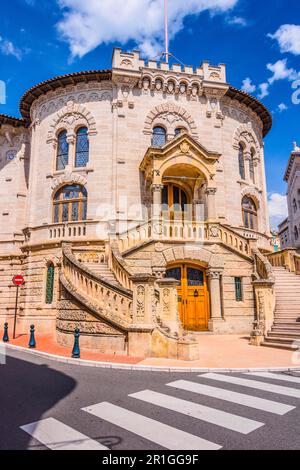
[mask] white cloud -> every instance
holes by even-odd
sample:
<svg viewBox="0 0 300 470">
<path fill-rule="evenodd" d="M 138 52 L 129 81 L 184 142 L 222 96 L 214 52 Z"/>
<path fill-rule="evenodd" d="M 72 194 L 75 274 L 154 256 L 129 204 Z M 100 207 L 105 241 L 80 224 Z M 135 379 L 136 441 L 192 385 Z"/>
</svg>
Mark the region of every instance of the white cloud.
<svg viewBox="0 0 300 470">
<path fill-rule="evenodd" d="M 267 34 L 271 38 L 277 40 L 280 47 L 281 52 L 284 53 L 289 52 L 295 55 L 300 55 L 300 25 L 289 24 L 285 24 L 280 27 L 274 34 Z"/>
<path fill-rule="evenodd" d="M 300 77 L 300 72 L 297 72 L 295 69 L 287 67 L 287 59 L 278 60 L 278 61 L 272 65 L 271 63 L 267 64 L 267 69 L 273 74 L 268 80 L 268 81 L 263 83 L 259 85 L 260 93 L 258 96 L 259 99 L 263 99 L 265 97 L 269 95 L 270 91 L 269 89 L 271 85 L 273 85 L 276 81 L 280 80 L 284 80 L 293 81 Z"/>
<path fill-rule="evenodd" d="M 13 56 L 19 60 L 23 59 L 22 58 L 22 51 L 14 45 L 11 41 L 4 39 L 0 36 L 0 51 L 3 55 L 10 56 L 10 55 Z"/>
<path fill-rule="evenodd" d="M 164 20 L 162 0 L 84 0 L 56 0 L 63 11 L 63 17 L 57 26 L 61 38 L 69 44 L 72 57 L 82 57 L 101 44 L 105 44 L 117 42 L 124 44 L 131 40 L 135 41 L 136 46 L 142 50 L 144 54 L 152 57 L 163 51 Z M 182 30 L 185 18 L 189 15 L 198 15 L 204 11 L 208 11 L 212 14 L 227 12 L 237 4 L 238 0 L 172 0 L 169 5 L 170 39 L 174 38 L 178 32 Z"/>
<path fill-rule="evenodd" d="M 251 79 L 248 76 L 242 83 L 242 90 L 246 92 L 247 93 L 254 93 L 256 90 L 256 85 L 253 84 Z"/>
<path fill-rule="evenodd" d="M 287 66 L 287 59 L 282 59 L 284 60 L 278 60 L 276 63 L 272 64 L 267 64 L 267 69 L 273 73 L 273 76 L 268 80 L 269 84 L 273 84 L 274 82 L 278 80 L 287 79 L 291 81 L 295 80 L 298 76 L 298 74 L 295 69 L 292 68 L 288 69 Z"/>
<path fill-rule="evenodd" d="M 289 108 L 284 104 L 286 103 L 280 103 L 278 106 L 278 111 L 281 113 Z"/>
<path fill-rule="evenodd" d="M 286 196 L 278 193 L 273 193 L 268 195 L 268 204 L 270 219 L 271 226 L 272 228 L 276 228 L 278 224 L 284 220 L 288 215 L 287 200 Z"/>
<path fill-rule="evenodd" d="M 269 95 L 269 83 L 266 82 L 259 85 L 260 93 L 258 96 L 259 99 L 262 99 Z"/>
<path fill-rule="evenodd" d="M 248 24 L 246 19 L 242 17 L 237 16 L 229 17 L 231 16 L 227 17 L 226 22 L 231 25 L 241 26 L 242 27 L 246 27 Z"/>
</svg>

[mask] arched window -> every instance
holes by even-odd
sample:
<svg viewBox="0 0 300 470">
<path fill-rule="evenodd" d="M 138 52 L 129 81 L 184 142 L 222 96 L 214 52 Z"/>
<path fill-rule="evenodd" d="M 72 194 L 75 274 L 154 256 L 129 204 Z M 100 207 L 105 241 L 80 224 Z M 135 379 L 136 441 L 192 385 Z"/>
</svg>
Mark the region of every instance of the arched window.
<svg viewBox="0 0 300 470">
<path fill-rule="evenodd" d="M 255 179 L 254 162 L 255 152 L 252 148 L 251 152 L 251 156 L 249 162 L 249 172 L 250 180 L 254 183 L 255 183 Z"/>
<path fill-rule="evenodd" d="M 293 201 L 293 207 L 294 213 L 296 213 L 298 208 L 297 203 L 295 198 Z"/>
<path fill-rule="evenodd" d="M 79 185 L 68 185 L 63 187 L 57 191 L 54 197 L 53 204 L 53 217 L 54 223 L 57 223 L 75 221 L 86 220 L 87 214 L 87 192 L 85 188 Z"/>
<path fill-rule="evenodd" d="M 175 137 L 185 132 L 187 132 L 186 128 L 182 127 L 179 127 L 175 129 Z"/>
<path fill-rule="evenodd" d="M 298 240 L 299 236 L 299 232 L 297 226 L 295 226 L 294 229 L 294 237 L 296 241 Z"/>
<path fill-rule="evenodd" d="M 166 144 L 166 130 L 162 127 L 158 126 L 153 128 L 152 141 L 152 146 L 155 147 L 160 147 Z"/>
<path fill-rule="evenodd" d="M 75 167 L 85 167 L 87 164 L 89 160 L 89 147 L 88 130 L 86 127 L 82 127 L 77 130 L 76 137 L 76 150 L 75 163 Z"/>
<path fill-rule="evenodd" d="M 67 141 L 67 132 L 68 131 L 64 130 L 59 133 L 57 140 L 57 149 L 56 166 L 56 170 L 63 170 L 66 166 L 68 163 L 69 145 Z"/>
<path fill-rule="evenodd" d="M 242 199 L 242 210 L 244 227 L 249 229 L 256 230 L 257 230 L 257 210 L 256 206 L 254 202 L 250 197 L 246 196 Z"/>
<path fill-rule="evenodd" d="M 53 300 L 54 288 L 54 265 L 51 263 L 50 263 L 47 268 L 46 283 L 46 291 L 45 300 L 46 304 L 52 304 Z"/>
<path fill-rule="evenodd" d="M 245 180 L 245 171 L 244 154 L 244 148 L 241 143 L 239 146 L 239 158 L 238 156 L 239 162 L 239 172 L 241 179 Z"/>
</svg>

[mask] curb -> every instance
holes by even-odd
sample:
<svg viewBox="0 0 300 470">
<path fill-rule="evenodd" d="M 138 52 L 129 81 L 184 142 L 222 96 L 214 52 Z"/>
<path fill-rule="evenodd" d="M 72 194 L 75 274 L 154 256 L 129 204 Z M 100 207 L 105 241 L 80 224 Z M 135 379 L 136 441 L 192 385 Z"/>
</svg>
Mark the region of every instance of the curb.
<svg viewBox="0 0 300 470">
<path fill-rule="evenodd" d="M 165 366 L 135 365 L 96 361 L 68 358 L 40 351 L 30 350 L 21 346 L 13 345 L 5 343 L 4 347 L 10 349 L 24 352 L 30 355 L 47 358 L 56 362 L 74 365 L 110 369 L 117 369 L 135 371 L 162 372 L 183 373 L 200 373 L 217 372 L 236 373 L 243 372 L 241 373 L 250 372 L 278 372 L 299 371 L 300 374 L 300 366 L 290 367 L 275 367 L 253 368 L 195 368 L 170 366 L 170 367 Z"/>
</svg>

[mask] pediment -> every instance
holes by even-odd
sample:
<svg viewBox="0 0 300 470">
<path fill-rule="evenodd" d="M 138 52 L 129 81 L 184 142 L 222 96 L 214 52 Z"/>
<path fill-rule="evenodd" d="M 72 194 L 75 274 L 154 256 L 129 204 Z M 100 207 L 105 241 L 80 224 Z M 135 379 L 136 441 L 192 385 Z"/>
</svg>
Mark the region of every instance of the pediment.
<svg viewBox="0 0 300 470">
<path fill-rule="evenodd" d="M 171 140 L 161 147 L 149 147 L 140 166 L 140 170 L 144 172 L 149 176 L 152 171 L 158 172 L 163 171 L 169 166 L 177 164 L 183 164 L 193 166 L 204 173 L 208 177 L 213 176 L 216 172 L 216 163 L 222 155 L 218 152 L 209 150 L 204 146 L 193 138 L 188 133 L 183 133 Z"/>
</svg>

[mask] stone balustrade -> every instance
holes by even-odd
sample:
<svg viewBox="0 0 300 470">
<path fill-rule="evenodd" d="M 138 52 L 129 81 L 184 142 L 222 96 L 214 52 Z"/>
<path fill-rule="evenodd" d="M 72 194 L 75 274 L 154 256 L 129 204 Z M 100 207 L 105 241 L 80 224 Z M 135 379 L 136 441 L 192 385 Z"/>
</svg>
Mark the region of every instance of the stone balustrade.
<svg viewBox="0 0 300 470">
<path fill-rule="evenodd" d="M 68 244 L 64 244 L 63 249 L 63 268 L 61 280 L 65 288 L 76 298 L 80 301 L 84 300 L 84 304 L 101 317 L 117 327 L 127 330 L 130 328 L 132 321 L 132 292 L 120 287 L 110 284 L 90 270 L 83 264 L 78 261 L 72 252 L 71 248 Z"/>
<path fill-rule="evenodd" d="M 120 254 L 118 244 L 111 240 L 110 244 L 108 246 L 108 265 L 109 269 L 113 272 L 118 282 L 124 287 L 129 290 L 133 291 L 133 284 L 131 278 L 133 274 L 129 268 Z"/>
<path fill-rule="evenodd" d="M 268 255 L 268 259 L 271 265 L 275 267 L 283 267 L 288 270 L 297 274 L 300 275 L 300 256 L 295 249 L 291 248 L 287 248 L 287 249 L 273 253 Z"/>
<path fill-rule="evenodd" d="M 69 240 L 76 239 L 104 239 L 103 233 L 105 235 L 106 227 L 103 222 L 96 221 L 84 221 L 68 222 L 51 224 L 47 224 L 30 228 L 24 229 L 25 239 L 26 243 L 39 243 L 51 241 Z"/>
<path fill-rule="evenodd" d="M 222 243 L 240 253 L 249 257 L 251 256 L 250 249 L 249 240 L 229 228 L 217 223 L 180 221 L 173 221 L 157 219 L 133 228 L 123 233 L 118 234 L 118 239 L 119 249 L 121 253 L 136 247 L 141 244 L 150 240 L 157 241 L 176 241 L 184 243 L 203 242 L 207 242 Z"/>
</svg>

